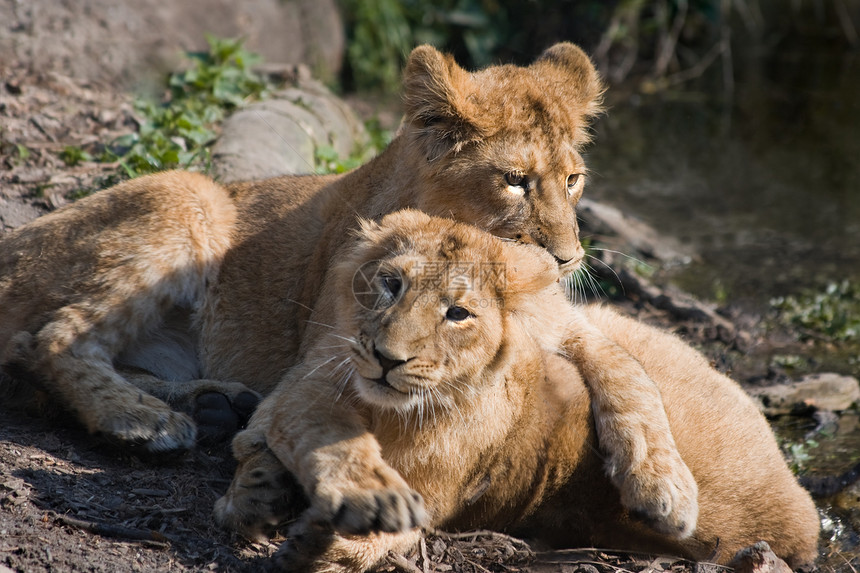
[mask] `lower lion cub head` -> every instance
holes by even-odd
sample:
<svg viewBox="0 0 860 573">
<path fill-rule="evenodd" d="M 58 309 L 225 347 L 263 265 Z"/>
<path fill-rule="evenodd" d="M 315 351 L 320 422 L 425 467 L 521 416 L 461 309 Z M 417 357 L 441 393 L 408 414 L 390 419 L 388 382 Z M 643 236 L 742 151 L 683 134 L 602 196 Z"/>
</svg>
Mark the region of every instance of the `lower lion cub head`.
<svg viewBox="0 0 860 573">
<path fill-rule="evenodd" d="M 558 266 L 544 250 L 532 246 L 502 241 L 475 228 L 449 220 L 431 217 L 419 211 L 406 210 L 386 216 L 380 225 L 365 221 L 361 231 L 361 242 L 338 269 L 338 280 L 342 287 L 338 312 L 340 331 L 350 339 L 351 359 L 357 374 L 352 379 L 359 397 L 371 404 L 404 412 L 418 406 L 453 408 L 467 395 L 486 368 L 505 363 L 506 316 L 523 311 L 530 316 L 542 313 L 536 299 L 548 288 L 557 288 Z"/>
<path fill-rule="evenodd" d="M 414 194 L 409 205 L 431 214 L 468 222 L 499 236 L 538 245 L 553 255 L 565 274 L 576 269 L 584 253 L 579 241 L 575 207 L 582 194 L 586 170 L 580 149 L 588 140 L 588 120 L 599 111 L 603 88 L 593 64 L 582 50 L 569 43 L 559 43 L 547 50 L 530 66 L 501 65 L 470 73 L 458 66 L 453 59 L 426 45 L 415 49 L 410 56 L 404 75 L 405 116 L 399 139 L 407 159 L 400 158 L 403 188 Z"/>
</svg>

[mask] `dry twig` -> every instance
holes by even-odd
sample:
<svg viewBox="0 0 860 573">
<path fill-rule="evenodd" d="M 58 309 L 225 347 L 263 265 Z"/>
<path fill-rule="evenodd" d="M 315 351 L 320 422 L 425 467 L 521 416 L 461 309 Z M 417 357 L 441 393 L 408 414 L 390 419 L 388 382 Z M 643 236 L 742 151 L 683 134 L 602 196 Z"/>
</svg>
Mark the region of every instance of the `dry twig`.
<svg viewBox="0 0 860 573">
<path fill-rule="evenodd" d="M 156 531 L 136 529 L 117 525 L 87 521 L 65 515 L 59 515 L 56 520 L 61 524 L 83 530 L 100 536 L 149 542 L 152 545 L 165 548 L 169 547 L 169 541 L 164 535 Z"/>
</svg>

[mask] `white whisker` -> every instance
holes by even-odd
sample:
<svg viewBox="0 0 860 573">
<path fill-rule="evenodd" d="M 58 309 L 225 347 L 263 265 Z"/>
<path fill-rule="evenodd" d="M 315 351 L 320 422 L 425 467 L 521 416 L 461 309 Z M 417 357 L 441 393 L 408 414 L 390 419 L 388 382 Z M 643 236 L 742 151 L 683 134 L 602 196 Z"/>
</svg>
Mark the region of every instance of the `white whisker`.
<svg viewBox="0 0 860 573">
<path fill-rule="evenodd" d="M 610 249 L 595 247 L 592 246 L 588 248 L 591 250 L 598 251 L 607 252 L 619 255 L 627 258 L 633 261 L 641 264 L 645 266 L 650 269 L 653 269 L 653 267 L 644 261 L 640 259 L 622 252 Z"/>
<path fill-rule="evenodd" d="M 600 263 L 610 270 L 615 277 L 618 283 L 622 290 L 622 294 L 624 291 L 624 286 L 620 278 L 614 269 L 609 265 L 605 262 L 600 259 L 600 258 L 589 255 L 589 257 Z M 594 267 L 589 267 L 592 268 Z"/>
<path fill-rule="evenodd" d="M 346 337 L 333 333 L 328 333 L 329 336 L 332 336 L 336 338 L 344 340 L 351 343 L 352 344 L 357 344 L 357 342 L 354 338 L 350 337 Z"/>
<path fill-rule="evenodd" d="M 341 400 L 345 391 L 348 386 L 350 380 L 355 373 L 355 370 L 352 366 L 345 371 L 336 385 L 337 391 L 335 399 L 336 402 L 342 401 Z"/>
<path fill-rule="evenodd" d="M 315 310 L 308 306 L 293 299 L 287 299 L 287 301 L 302 307 L 312 312 Z"/>
<path fill-rule="evenodd" d="M 321 326 L 328 328 L 334 329 L 337 327 L 323 323 L 311 320 L 307 320 L 304 322 L 311 324 Z"/>
<path fill-rule="evenodd" d="M 322 367 L 336 359 L 336 356 L 331 356 L 326 360 L 315 367 L 310 371 L 303 376 L 302 379 L 305 379 L 314 374 L 318 370 Z"/>
</svg>

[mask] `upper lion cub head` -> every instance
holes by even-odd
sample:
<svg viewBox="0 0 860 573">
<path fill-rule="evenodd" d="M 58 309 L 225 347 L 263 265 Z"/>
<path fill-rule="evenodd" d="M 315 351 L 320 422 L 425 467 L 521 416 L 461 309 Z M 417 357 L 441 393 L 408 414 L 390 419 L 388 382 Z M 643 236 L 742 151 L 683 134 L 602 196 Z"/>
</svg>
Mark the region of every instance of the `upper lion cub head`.
<svg viewBox="0 0 860 573">
<path fill-rule="evenodd" d="M 359 244 L 337 270 L 341 287 L 338 312 L 339 329 L 350 339 L 351 360 L 358 375 L 352 378 L 358 393 L 365 402 L 405 412 L 420 404 L 453 407 L 478 381 L 482 372 L 495 364 L 503 368 L 508 329 L 507 316 L 517 313 L 533 316 L 544 311 L 538 301 L 548 288 L 557 290 L 558 266 L 542 249 L 500 240 L 473 227 L 408 209 L 386 216 L 379 225 L 364 221 Z"/>
<path fill-rule="evenodd" d="M 579 241 L 575 207 L 582 193 L 586 169 L 579 151 L 588 139 L 588 119 L 599 111 L 603 87 L 592 63 L 582 50 L 570 43 L 560 43 L 547 50 L 530 66 L 501 65 L 470 73 L 458 66 L 453 59 L 426 45 L 415 49 L 410 56 L 404 76 L 405 116 L 401 133 L 406 153 L 421 154 L 407 162 L 418 172 L 411 175 L 416 195 L 413 206 L 427 213 L 469 222 L 500 236 L 539 245 L 554 256 L 564 274 L 576 269 L 584 253 Z"/>
</svg>

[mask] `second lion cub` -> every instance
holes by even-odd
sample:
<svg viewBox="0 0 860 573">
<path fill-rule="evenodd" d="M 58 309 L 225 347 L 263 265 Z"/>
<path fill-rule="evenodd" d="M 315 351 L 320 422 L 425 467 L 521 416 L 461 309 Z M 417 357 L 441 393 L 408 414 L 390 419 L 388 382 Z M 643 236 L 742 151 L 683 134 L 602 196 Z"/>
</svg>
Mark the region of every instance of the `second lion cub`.
<svg viewBox="0 0 860 573">
<path fill-rule="evenodd" d="M 228 494 L 217 505 L 222 520 L 260 494 L 241 480 L 253 466 L 258 487 L 268 481 L 275 490 L 285 481 L 282 463 L 297 479 L 310 504 L 277 557 L 286 570 L 361 572 L 374 566 L 389 552 L 417 543 L 420 524 L 449 529 L 488 528 L 522 534 L 562 547 L 588 546 L 674 552 L 694 559 L 727 563 L 737 551 L 762 539 L 793 566 L 811 563 L 817 554 L 818 515 L 810 497 L 795 481 L 763 416 L 739 386 L 710 367 L 701 355 L 676 338 L 597 306 L 582 310 L 567 304 L 558 284 L 558 267 L 550 256 L 535 247 L 502 241 L 472 227 L 408 210 L 362 226 L 360 240 L 335 270 L 336 309 L 331 335 L 319 338 L 253 416 L 252 426 L 233 441 L 241 465 Z M 594 366 L 578 367 L 576 335 L 593 328 L 605 341 L 603 367 L 628 373 L 631 354 L 657 384 L 678 451 L 698 484 L 698 523 L 682 538 L 649 530 L 624 507 L 623 494 L 606 477 L 602 452 L 613 451 L 598 439 L 602 404 L 593 405 L 583 378 L 597 374 Z M 615 432 L 641 453 L 639 463 L 628 467 L 629 473 L 669 474 L 673 468 L 660 466 L 643 435 L 664 422 L 647 408 L 626 412 L 620 390 L 610 418 L 616 417 Z M 265 442 L 278 459 L 260 463 Z M 502 272 L 481 274 L 474 271 L 485 265 Z"/>
</svg>

